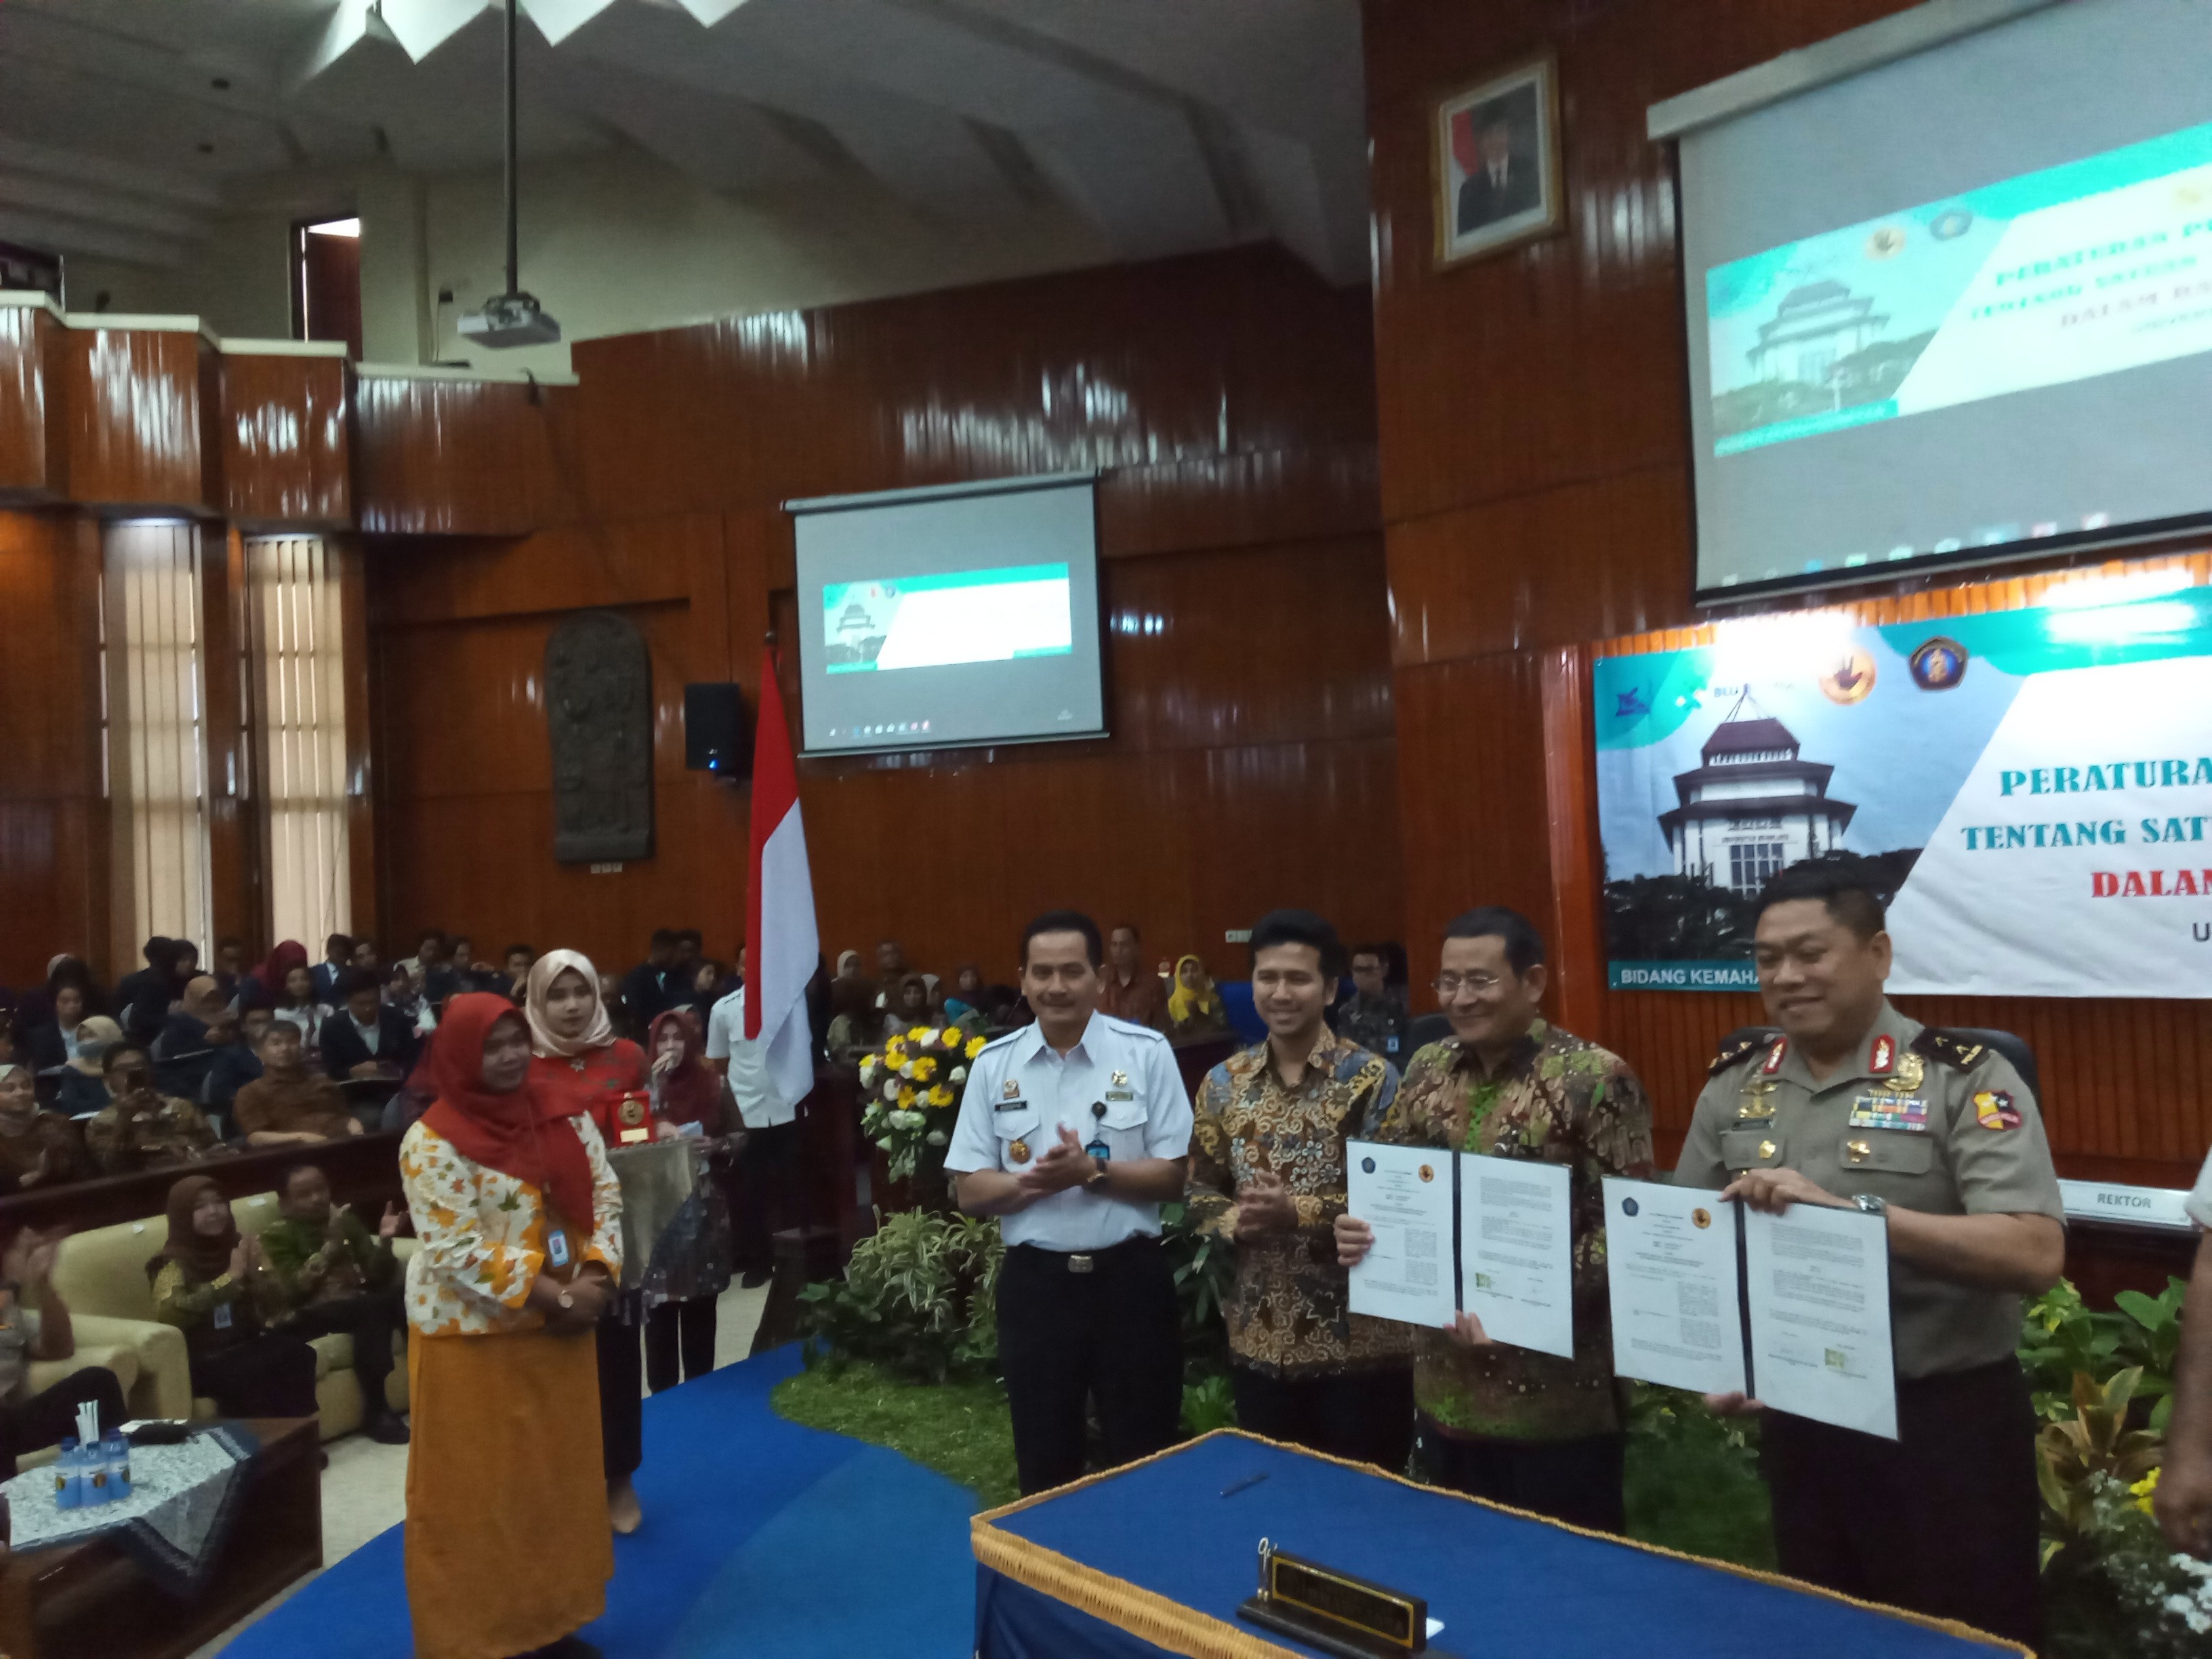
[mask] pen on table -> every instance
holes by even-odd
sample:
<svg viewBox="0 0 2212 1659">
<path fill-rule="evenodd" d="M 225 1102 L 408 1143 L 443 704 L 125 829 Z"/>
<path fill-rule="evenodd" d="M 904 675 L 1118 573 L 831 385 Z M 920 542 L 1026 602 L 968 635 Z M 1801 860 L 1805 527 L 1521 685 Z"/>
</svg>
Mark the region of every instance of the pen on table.
<svg viewBox="0 0 2212 1659">
<path fill-rule="evenodd" d="M 1224 1498 L 1234 1496 L 1266 1480 L 1269 1477 L 1266 1472 L 1253 1474 L 1223 1489 L 1219 1495 Z"/>
</svg>

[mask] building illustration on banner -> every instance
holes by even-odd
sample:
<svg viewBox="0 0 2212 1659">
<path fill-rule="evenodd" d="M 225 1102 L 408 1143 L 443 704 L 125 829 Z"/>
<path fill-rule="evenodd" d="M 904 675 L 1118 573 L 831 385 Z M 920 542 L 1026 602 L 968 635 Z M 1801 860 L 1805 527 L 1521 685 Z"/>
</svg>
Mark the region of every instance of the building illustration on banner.
<svg viewBox="0 0 2212 1659">
<path fill-rule="evenodd" d="M 1674 874 L 1748 896 L 1788 864 L 1844 850 L 1844 835 L 1857 807 L 1827 795 L 1834 766 L 1802 759 L 1798 738 L 1780 721 L 1765 714 L 1747 689 L 1703 744 L 1700 766 L 1673 779 L 1680 803 L 1657 819 L 1674 858 Z"/>
</svg>

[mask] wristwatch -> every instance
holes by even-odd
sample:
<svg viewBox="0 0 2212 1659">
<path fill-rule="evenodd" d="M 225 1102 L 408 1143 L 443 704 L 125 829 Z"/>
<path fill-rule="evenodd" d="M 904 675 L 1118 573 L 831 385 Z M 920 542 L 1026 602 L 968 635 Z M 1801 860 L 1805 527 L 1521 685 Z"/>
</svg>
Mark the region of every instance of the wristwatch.
<svg viewBox="0 0 2212 1659">
<path fill-rule="evenodd" d="M 1109 1165 L 1107 1158 L 1093 1156 L 1091 1161 L 1095 1171 L 1083 1182 L 1083 1188 L 1086 1193 L 1103 1194 L 1109 1181 Z"/>
<path fill-rule="evenodd" d="M 565 1310 L 573 1310 L 575 1303 L 571 1291 L 564 1286 L 560 1291 L 556 1298 L 557 1306 Z"/>
<path fill-rule="evenodd" d="M 1879 1217 L 1886 1216 L 1887 1206 L 1885 1199 L 1877 1195 L 1864 1194 L 1853 1195 L 1850 1201 L 1861 1212 Z"/>
</svg>

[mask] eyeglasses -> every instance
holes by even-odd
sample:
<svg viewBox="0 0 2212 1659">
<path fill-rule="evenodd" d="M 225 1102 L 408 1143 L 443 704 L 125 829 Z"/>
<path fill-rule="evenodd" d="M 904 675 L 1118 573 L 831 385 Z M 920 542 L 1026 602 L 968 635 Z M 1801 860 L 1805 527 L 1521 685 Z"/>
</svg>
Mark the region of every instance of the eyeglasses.
<svg viewBox="0 0 2212 1659">
<path fill-rule="evenodd" d="M 1463 989 L 1476 995 L 1486 995 L 1504 982 L 1497 976 L 1486 974 L 1461 975 L 1444 973 L 1432 981 L 1432 988 L 1441 1000 L 1449 1000 Z"/>
</svg>

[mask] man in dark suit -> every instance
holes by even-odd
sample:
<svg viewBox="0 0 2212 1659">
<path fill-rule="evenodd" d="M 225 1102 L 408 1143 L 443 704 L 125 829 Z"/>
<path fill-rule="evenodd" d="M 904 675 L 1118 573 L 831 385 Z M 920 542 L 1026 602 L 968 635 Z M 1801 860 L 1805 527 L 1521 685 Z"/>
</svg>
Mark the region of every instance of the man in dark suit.
<svg viewBox="0 0 2212 1659">
<path fill-rule="evenodd" d="M 337 981 L 344 1012 L 325 1022 L 321 1034 L 321 1052 L 325 1070 L 333 1079 L 342 1082 L 355 1079 L 383 1079 L 396 1082 L 405 1077 L 415 1059 L 416 1038 L 413 1026 L 404 1014 L 383 1002 L 377 975 L 353 969 Z"/>
<path fill-rule="evenodd" d="M 1461 185 L 1457 206 L 1456 232 L 1462 235 L 1539 206 L 1542 197 L 1537 163 L 1528 152 L 1534 145 L 1516 146 L 1512 123 L 1504 100 L 1483 106 L 1475 115 L 1479 164 Z"/>
</svg>

